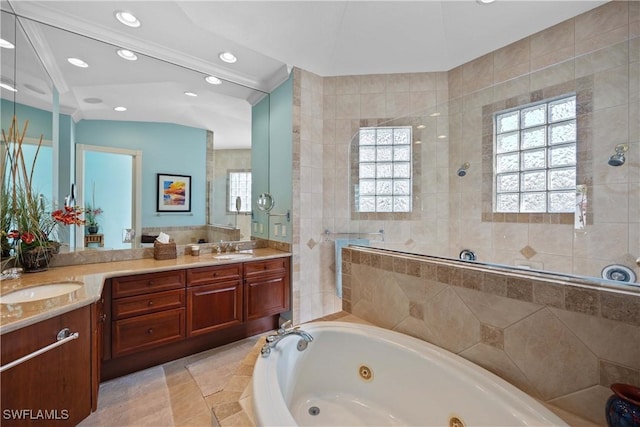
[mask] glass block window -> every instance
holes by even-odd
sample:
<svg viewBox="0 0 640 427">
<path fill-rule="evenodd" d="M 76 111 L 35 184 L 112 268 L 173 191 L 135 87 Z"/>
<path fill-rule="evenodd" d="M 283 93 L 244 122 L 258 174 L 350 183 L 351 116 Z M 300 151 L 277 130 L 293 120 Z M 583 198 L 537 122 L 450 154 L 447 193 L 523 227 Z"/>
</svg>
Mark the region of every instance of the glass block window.
<svg viewBox="0 0 640 427">
<path fill-rule="evenodd" d="M 409 125 L 401 127 L 371 127 L 361 128 L 359 132 L 358 155 L 358 183 L 355 194 L 355 205 L 359 212 L 411 212 L 412 206 L 412 129 Z"/>
<path fill-rule="evenodd" d="M 551 213 L 574 212 L 576 203 L 576 134 L 576 96 L 572 95 L 545 101 L 506 111 L 494 113 L 494 212 L 505 213 Z"/>
<path fill-rule="evenodd" d="M 240 213 L 251 213 L 251 195 L 252 175 L 250 171 L 228 171 L 227 211 L 233 213 L 237 212 L 236 207 L 236 198 L 240 196 L 241 202 L 241 206 Z"/>
</svg>

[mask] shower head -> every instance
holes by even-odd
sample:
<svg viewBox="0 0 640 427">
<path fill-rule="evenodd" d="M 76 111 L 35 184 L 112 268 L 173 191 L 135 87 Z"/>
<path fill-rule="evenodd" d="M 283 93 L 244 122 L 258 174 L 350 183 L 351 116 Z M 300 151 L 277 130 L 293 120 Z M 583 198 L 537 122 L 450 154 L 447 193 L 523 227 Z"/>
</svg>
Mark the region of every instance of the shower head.
<svg viewBox="0 0 640 427">
<path fill-rule="evenodd" d="M 609 158 L 608 163 L 611 166 L 620 166 L 624 164 L 626 159 L 624 153 L 627 151 L 628 147 L 626 144 L 618 144 L 615 148 L 615 154 L 614 154 Z"/>
<path fill-rule="evenodd" d="M 459 177 L 462 177 L 466 175 L 467 171 L 468 168 L 469 170 L 470 164 L 469 162 L 465 162 L 456 172 Z"/>
</svg>

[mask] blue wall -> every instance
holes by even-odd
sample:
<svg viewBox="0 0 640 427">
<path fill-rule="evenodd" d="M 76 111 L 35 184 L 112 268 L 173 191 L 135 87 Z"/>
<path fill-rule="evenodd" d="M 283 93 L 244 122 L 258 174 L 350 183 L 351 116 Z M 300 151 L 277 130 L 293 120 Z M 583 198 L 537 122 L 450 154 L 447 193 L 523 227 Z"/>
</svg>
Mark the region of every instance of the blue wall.
<svg viewBox="0 0 640 427">
<path fill-rule="evenodd" d="M 206 223 L 205 215 L 206 169 L 206 130 L 166 123 L 135 122 L 92 120 L 82 120 L 75 125 L 75 144 L 82 144 L 122 148 L 142 151 L 142 223 L 144 227 L 202 225 Z M 185 175 L 190 175 L 192 188 L 191 215 L 179 214 L 163 214 L 159 216 L 156 211 L 157 187 L 157 173 Z"/>
<path fill-rule="evenodd" d="M 269 95 L 252 107 L 252 147 L 251 151 L 252 169 L 252 201 L 253 205 L 251 208 L 253 213 L 251 231 L 251 235 L 263 238 L 268 238 L 268 219 L 267 215 L 257 209 L 258 195 L 269 192 Z"/>
<path fill-rule="evenodd" d="M 52 112 L 31 107 L 4 99 L 1 100 L 0 114 L 1 112 L 1 128 L 7 132 L 11 124 L 14 113 L 18 119 L 19 131 L 21 135 L 25 120 L 29 119 L 29 125 L 26 136 L 34 138 L 39 138 L 41 134 L 45 140 L 52 141 Z"/>
<path fill-rule="evenodd" d="M 281 85 L 270 94 L 270 111 L 269 144 L 270 148 L 269 181 L 270 192 L 276 203 L 272 212 L 276 214 L 283 214 L 288 211 L 292 212 L 292 159 L 293 137 L 293 73 L 288 80 Z M 269 230 L 269 239 L 278 241 L 291 242 L 291 222 L 282 216 L 271 216 Z M 275 223 L 281 223 L 280 230 L 277 236 L 275 234 Z M 282 226 L 286 227 L 286 236 L 282 237 Z"/>
<path fill-rule="evenodd" d="M 41 134 L 44 140 L 51 142 L 52 138 L 52 113 L 47 111 L 12 102 L 2 98 L 1 103 L 1 128 L 7 133 L 11 125 L 14 114 L 17 116 L 19 136 L 21 135 L 26 121 L 29 120 L 26 137 L 39 141 Z M 54 197 L 53 192 L 52 180 L 53 172 L 52 146 L 48 146 L 42 145 L 38 154 L 36 165 L 32 180 L 32 186 L 35 191 L 44 195 L 46 202 L 50 208 Z M 26 166 L 30 171 L 37 148 L 37 145 L 26 144 L 22 147 Z"/>
</svg>

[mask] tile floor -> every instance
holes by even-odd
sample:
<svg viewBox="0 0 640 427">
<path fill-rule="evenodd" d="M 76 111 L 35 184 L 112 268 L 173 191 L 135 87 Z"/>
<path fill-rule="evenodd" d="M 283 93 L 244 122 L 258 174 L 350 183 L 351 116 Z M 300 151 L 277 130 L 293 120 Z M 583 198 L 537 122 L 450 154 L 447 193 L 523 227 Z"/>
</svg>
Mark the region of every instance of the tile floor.
<svg viewBox="0 0 640 427">
<path fill-rule="evenodd" d="M 255 361 L 258 356 L 266 333 L 224 346 L 193 355 L 109 381 L 101 383 L 97 411 L 83 421 L 80 427 L 95 426 L 124 427 L 134 426 L 173 427 L 254 427 L 251 397 L 251 378 Z M 592 427 L 596 425 L 557 408 L 547 405 L 571 426 Z M 340 312 L 318 320 L 337 320 L 367 323 L 347 312 Z"/>
</svg>

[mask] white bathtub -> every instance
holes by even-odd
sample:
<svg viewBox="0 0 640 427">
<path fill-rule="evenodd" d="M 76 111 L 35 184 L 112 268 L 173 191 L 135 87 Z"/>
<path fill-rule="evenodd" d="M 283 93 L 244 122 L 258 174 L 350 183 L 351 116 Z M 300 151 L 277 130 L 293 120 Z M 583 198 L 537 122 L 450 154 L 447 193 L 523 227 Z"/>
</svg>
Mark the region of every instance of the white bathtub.
<svg viewBox="0 0 640 427">
<path fill-rule="evenodd" d="M 420 340 L 395 332 L 372 326 L 340 322 L 318 322 L 304 325 L 303 329 L 312 335 L 314 339 L 303 352 L 296 349 L 299 336 L 288 336 L 279 343 L 268 358 L 258 357 L 253 374 L 253 402 L 256 421 L 259 426 L 395 426 L 400 425 L 423 426 L 449 426 L 451 421 L 460 420 L 466 426 L 568 426 L 562 420 L 528 395 L 486 370 L 452 353 Z M 373 374 L 367 381 L 367 370 Z"/>
</svg>

